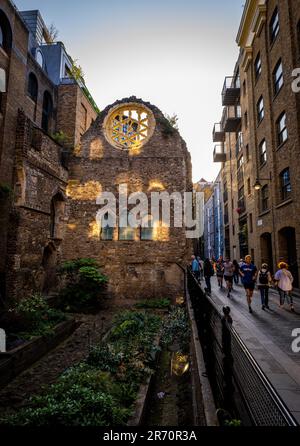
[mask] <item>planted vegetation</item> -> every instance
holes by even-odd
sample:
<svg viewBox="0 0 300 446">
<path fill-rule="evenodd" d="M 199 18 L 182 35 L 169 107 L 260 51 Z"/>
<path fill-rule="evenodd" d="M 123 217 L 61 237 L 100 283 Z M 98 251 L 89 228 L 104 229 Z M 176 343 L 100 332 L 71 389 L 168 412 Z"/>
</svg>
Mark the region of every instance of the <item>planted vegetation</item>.
<svg viewBox="0 0 300 446">
<path fill-rule="evenodd" d="M 154 371 L 156 353 L 159 349 L 154 342 L 161 325 L 160 317 L 143 312 L 129 311 L 121 313 L 116 319 L 114 327 L 105 341 L 94 347 L 85 361 L 67 370 L 59 379 L 57 383 L 47 388 L 42 395 L 32 397 L 25 408 L 21 409 L 17 414 L 5 417 L 0 420 L 0 424 L 5 425 L 40 426 L 55 425 L 78 426 L 108 426 L 125 425 L 130 417 L 140 386 Z"/>
<path fill-rule="evenodd" d="M 61 311 L 56 309 L 50 308 L 44 298 L 39 294 L 35 294 L 31 296 L 23 299 L 13 307 L 2 314 L 0 319 L 1 327 L 7 331 L 9 339 L 30 340 L 35 337 L 40 336 L 51 336 L 54 332 L 53 330 L 56 325 L 66 320 L 66 315 Z"/>
<path fill-rule="evenodd" d="M 85 311 L 89 309 L 97 307 L 101 301 L 101 292 L 105 288 L 107 281 L 107 277 L 100 272 L 97 262 L 93 259 L 79 259 L 63 263 L 59 270 L 59 274 L 65 283 L 65 288 L 60 292 L 59 307 L 63 310 L 69 312 L 78 312 Z"/>
</svg>

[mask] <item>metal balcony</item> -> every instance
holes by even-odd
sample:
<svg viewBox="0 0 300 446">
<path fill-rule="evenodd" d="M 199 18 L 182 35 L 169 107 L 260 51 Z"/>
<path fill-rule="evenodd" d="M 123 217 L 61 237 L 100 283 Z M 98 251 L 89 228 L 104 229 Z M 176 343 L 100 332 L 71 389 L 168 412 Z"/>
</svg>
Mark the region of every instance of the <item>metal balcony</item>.
<svg viewBox="0 0 300 446">
<path fill-rule="evenodd" d="M 214 125 L 213 134 L 213 142 L 219 143 L 220 142 L 225 142 L 225 133 L 221 123 L 217 123 Z"/>
<path fill-rule="evenodd" d="M 231 106 L 236 105 L 240 97 L 240 78 L 238 77 L 226 77 L 225 79 L 223 88 L 222 93 L 222 102 L 223 106 Z"/>
<path fill-rule="evenodd" d="M 222 144 L 220 144 L 215 146 L 213 156 L 215 164 L 216 163 L 225 163 L 227 159 L 226 154 L 224 151 L 224 145 Z"/>
<path fill-rule="evenodd" d="M 233 106 L 231 107 L 225 107 L 223 117 L 223 127 L 225 132 L 228 133 L 235 133 L 239 131 L 241 127 L 241 107 L 239 106 Z"/>
</svg>

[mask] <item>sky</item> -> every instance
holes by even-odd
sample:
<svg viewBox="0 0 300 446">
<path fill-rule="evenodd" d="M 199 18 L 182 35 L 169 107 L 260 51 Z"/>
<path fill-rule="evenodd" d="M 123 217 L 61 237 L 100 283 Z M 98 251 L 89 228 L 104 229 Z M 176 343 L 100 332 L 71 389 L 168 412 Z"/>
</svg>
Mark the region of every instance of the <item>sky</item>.
<svg viewBox="0 0 300 446">
<path fill-rule="evenodd" d="M 59 32 L 58 39 L 64 42 L 68 52 L 83 68 L 86 83 L 100 110 L 117 100 L 134 95 L 155 105 L 168 115 L 177 114 L 180 134 L 186 142 L 192 157 L 193 169 L 193 180 L 197 181 L 203 177 L 209 181 L 215 179 L 221 166 L 213 163 L 213 152 L 212 131 L 214 123 L 220 121 L 222 111 L 221 100 L 221 92 L 225 76 L 232 75 L 238 55 L 238 48 L 235 40 L 243 10 L 244 0 L 84 0 L 13 0 L 19 10 L 39 9 L 47 25 L 54 24 Z"/>
</svg>

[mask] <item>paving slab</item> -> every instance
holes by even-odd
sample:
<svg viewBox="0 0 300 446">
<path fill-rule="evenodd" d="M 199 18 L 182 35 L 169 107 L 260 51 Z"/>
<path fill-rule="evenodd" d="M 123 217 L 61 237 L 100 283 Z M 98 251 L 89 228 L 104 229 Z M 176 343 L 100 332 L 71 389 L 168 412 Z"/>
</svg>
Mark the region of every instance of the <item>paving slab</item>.
<svg viewBox="0 0 300 446">
<path fill-rule="evenodd" d="M 300 329 L 300 300 L 296 296 L 294 304 L 296 313 L 292 313 L 288 305 L 283 310 L 279 306 L 279 298 L 277 293 L 273 291 L 270 292 L 270 310 L 263 311 L 261 307 L 260 291 L 255 291 L 253 301 L 253 314 L 249 313 L 244 288 L 240 285 L 236 286 L 231 298 L 227 298 L 227 293 L 225 289 L 222 290 L 218 287 L 216 279 L 212 278 L 212 298 L 219 308 L 225 305 L 230 306 L 233 320 L 233 325 L 236 330 L 263 371 L 266 375 L 296 420 L 300 423 L 300 353 L 293 352 L 292 347 L 293 338 L 292 333 L 294 329 Z"/>
</svg>

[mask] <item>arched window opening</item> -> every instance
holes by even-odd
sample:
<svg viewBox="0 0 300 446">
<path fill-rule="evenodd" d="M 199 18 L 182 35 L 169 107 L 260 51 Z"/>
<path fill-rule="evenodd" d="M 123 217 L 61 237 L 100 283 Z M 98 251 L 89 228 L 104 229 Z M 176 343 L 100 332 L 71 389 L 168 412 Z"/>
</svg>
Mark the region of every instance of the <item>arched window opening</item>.
<svg viewBox="0 0 300 446">
<path fill-rule="evenodd" d="M 36 77 L 34 73 L 30 73 L 28 79 L 28 96 L 35 102 L 37 102 L 38 94 L 38 82 Z"/>
<path fill-rule="evenodd" d="M 0 47 L 6 51 L 7 52 L 9 52 L 12 46 L 12 32 L 10 24 L 8 19 L 4 12 L 0 10 Z"/>
<path fill-rule="evenodd" d="M 136 235 L 137 229 L 130 226 L 128 220 L 128 216 L 129 212 L 123 212 L 120 217 L 119 226 L 119 240 L 122 241 L 135 241 L 136 239 Z"/>
<path fill-rule="evenodd" d="M 52 98 L 49 92 L 47 90 L 44 94 L 43 102 L 42 121 L 42 128 L 44 131 L 48 133 L 50 128 L 53 110 L 53 103 Z"/>
<path fill-rule="evenodd" d="M 154 240 L 154 224 L 153 217 L 149 215 L 143 219 L 141 227 L 141 240 L 144 241 L 150 241 Z"/>
<path fill-rule="evenodd" d="M 58 192 L 51 200 L 50 211 L 50 236 L 52 239 L 61 240 L 63 237 L 63 225 L 65 210 L 65 199 L 62 194 Z"/>
</svg>

